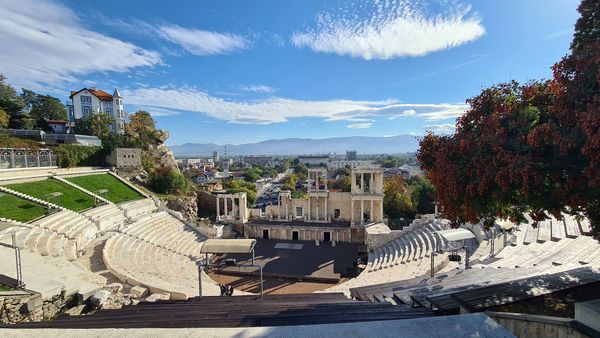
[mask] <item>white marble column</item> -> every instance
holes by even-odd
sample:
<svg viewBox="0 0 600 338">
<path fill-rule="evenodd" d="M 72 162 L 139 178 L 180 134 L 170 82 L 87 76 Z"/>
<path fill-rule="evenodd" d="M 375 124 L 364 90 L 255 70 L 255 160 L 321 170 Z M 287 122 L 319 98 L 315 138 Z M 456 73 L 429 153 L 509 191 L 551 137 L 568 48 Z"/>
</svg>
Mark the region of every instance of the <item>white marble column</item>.
<svg viewBox="0 0 600 338">
<path fill-rule="evenodd" d="M 361 193 L 362 193 L 366 192 L 364 190 L 364 173 L 361 173 L 361 190 L 360 188 Z"/>
<path fill-rule="evenodd" d="M 325 200 L 325 215 L 324 217 L 325 221 L 328 221 L 329 217 L 327 216 L 329 215 L 328 212 L 328 201 L 327 201 L 328 199 L 326 195 Z"/>
<path fill-rule="evenodd" d="M 373 204 L 373 200 L 371 200 L 370 203 L 370 209 L 369 213 L 370 217 L 370 222 L 374 222 L 374 217 Z"/>
<path fill-rule="evenodd" d="M 374 179 L 373 181 L 374 175 L 371 171 L 370 175 L 369 190 L 370 193 L 373 193 L 374 183 Z"/>
<path fill-rule="evenodd" d="M 379 201 L 380 207 L 380 216 L 379 221 L 382 222 L 383 220 L 383 200 L 381 200 Z"/>
<path fill-rule="evenodd" d="M 356 181 L 356 175 L 353 171 L 351 175 L 352 176 L 351 181 L 351 192 L 354 192 L 355 191 Z"/>
<path fill-rule="evenodd" d="M 223 198 L 224 204 L 224 215 L 226 219 L 228 215 L 228 204 L 227 202 L 228 198 L 226 197 Z"/>
<path fill-rule="evenodd" d="M 285 217 L 286 220 L 289 220 L 289 212 L 288 207 L 289 201 L 287 197 L 287 194 L 286 197 L 285 212 L 286 212 Z"/>
<path fill-rule="evenodd" d="M 351 199 L 351 218 L 350 216 L 351 225 L 354 225 L 355 221 L 354 223 L 354 201 L 355 200 Z"/>
<path fill-rule="evenodd" d="M 308 221 L 312 220 L 311 219 L 311 198 L 309 194 L 308 201 L 307 220 Z"/>
<path fill-rule="evenodd" d="M 361 208 L 360 219 L 360 223 L 361 225 L 364 224 L 364 200 L 361 200 Z"/>
<path fill-rule="evenodd" d="M 316 209 L 315 207 L 316 211 L 315 220 L 319 221 L 319 205 L 320 207 L 319 198 L 320 200 L 319 196 L 316 196 Z"/>
<path fill-rule="evenodd" d="M 216 202 L 217 200 L 216 206 L 217 216 L 216 220 L 219 220 L 220 214 L 220 199 L 218 194 L 217 197 Z"/>
</svg>

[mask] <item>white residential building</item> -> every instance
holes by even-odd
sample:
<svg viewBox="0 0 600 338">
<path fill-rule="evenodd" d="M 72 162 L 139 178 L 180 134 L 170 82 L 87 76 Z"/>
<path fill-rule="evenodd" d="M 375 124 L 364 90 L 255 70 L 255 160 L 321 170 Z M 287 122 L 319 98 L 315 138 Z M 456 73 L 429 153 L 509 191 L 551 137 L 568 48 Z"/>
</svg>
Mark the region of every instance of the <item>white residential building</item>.
<svg viewBox="0 0 600 338">
<path fill-rule="evenodd" d="M 331 160 L 331 161 L 327 163 L 327 165 L 328 169 L 332 169 L 335 170 L 347 167 L 348 167 L 352 169 L 362 168 L 377 167 L 379 166 L 372 163 L 374 162 L 367 160 Z"/>
<path fill-rule="evenodd" d="M 72 91 L 70 96 L 71 104 L 67 104 L 68 112 L 68 119 L 71 126 L 73 126 L 76 120 L 86 116 L 92 113 L 104 112 L 112 117 L 114 122 L 109 128 L 110 132 L 120 134 L 124 134 L 124 122 L 125 114 L 123 106 L 123 98 L 116 88 L 112 95 L 96 88 L 84 88 L 78 91 Z"/>
</svg>

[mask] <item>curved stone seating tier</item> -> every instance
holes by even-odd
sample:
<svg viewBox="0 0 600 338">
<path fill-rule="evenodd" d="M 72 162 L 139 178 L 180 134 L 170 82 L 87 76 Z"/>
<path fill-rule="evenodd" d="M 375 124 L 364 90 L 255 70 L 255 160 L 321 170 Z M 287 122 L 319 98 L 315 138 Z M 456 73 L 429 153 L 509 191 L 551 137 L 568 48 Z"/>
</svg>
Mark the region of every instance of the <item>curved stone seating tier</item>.
<svg viewBox="0 0 600 338">
<path fill-rule="evenodd" d="M 99 231 L 103 231 L 115 229 L 117 228 L 125 222 L 125 216 L 123 211 L 113 204 L 109 204 L 98 207 L 84 211 L 82 215 L 92 220 L 93 223 L 98 227 Z"/>
<path fill-rule="evenodd" d="M 76 294 L 80 295 L 82 299 L 86 299 L 97 290 L 107 283 L 106 278 L 88 271 L 82 269 L 70 262 L 64 257 L 42 256 L 37 252 L 29 250 L 21 250 L 21 256 L 22 276 L 27 289 L 41 293 L 44 300 L 59 295 L 64 292 L 66 297 Z M 0 271 L 9 277 L 16 278 L 15 265 L 15 257 L 14 250 L 0 246 Z M 32 231 L 47 233 L 41 228 L 37 228 Z M 25 238 L 25 242 L 29 241 L 29 238 Z M 22 237 L 20 231 L 18 237 Z"/>
<path fill-rule="evenodd" d="M 63 256 L 70 260 L 76 259 L 76 246 L 74 241 L 70 241 L 64 234 L 59 234 L 37 226 L 30 227 L 32 228 L 18 227 L 14 227 L 6 229 L 0 233 L 0 242 L 12 244 L 12 237 L 11 233 L 15 233 L 16 244 L 19 248 L 37 252 L 40 256 L 47 256 L 56 257 Z"/>
<path fill-rule="evenodd" d="M 143 199 L 124 203 L 117 205 L 124 213 L 127 218 L 134 218 L 138 217 L 155 212 L 157 209 L 155 202 L 150 198 L 145 198 Z"/>
<path fill-rule="evenodd" d="M 519 267 L 546 266 L 567 265 L 588 264 L 600 266 L 600 246 L 596 240 L 588 236 L 580 236 L 574 239 L 565 238 L 557 242 L 551 241 L 546 241 L 542 243 L 537 242 L 525 245 L 508 246 L 495 256 L 489 263 L 483 262 L 482 264 L 493 267 L 508 267 L 506 268 Z"/>
<path fill-rule="evenodd" d="M 97 226 L 93 224 L 90 220 L 83 216 L 69 210 L 63 210 L 63 211 L 47 216 L 32 223 L 32 225 L 41 227 L 59 234 L 62 234 L 70 240 L 74 242 L 77 249 L 82 249 L 91 241 L 95 238 L 98 231 Z"/>
<path fill-rule="evenodd" d="M 443 238 L 436 233 L 436 231 L 444 230 L 449 228 L 449 223 L 439 220 L 424 222 L 419 220 L 412 224 L 404 234 L 385 245 L 376 249 L 370 257 L 367 270 L 370 272 L 377 270 L 384 269 L 401 264 L 405 264 L 409 262 L 422 259 L 430 256 L 431 252 L 439 250 L 445 243 Z"/>
<path fill-rule="evenodd" d="M 199 256 L 198 252 L 200 245 L 207 238 L 196 231 L 189 228 L 182 222 L 165 212 L 161 211 L 139 219 L 122 230 L 125 234 L 159 247 L 194 258 Z"/>
<path fill-rule="evenodd" d="M 103 260 L 110 272 L 123 282 L 133 286 L 142 285 L 148 287 L 152 293 L 165 293 L 170 295 L 171 299 L 185 299 L 198 295 L 198 269 L 196 263 L 186 256 L 123 233 L 117 233 L 107 241 L 103 250 Z M 217 295 L 221 292 L 216 284 L 204 275 L 203 280 L 203 295 Z"/>
<path fill-rule="evenodd" d="M 450 226 L 448 221 L 439 219 L 434 221 L 416 220 L 408 227 L 404 229 L 404 233 L 387 244 L 374 250 L 370 253 L 366 269 L 358 276 L 342 284 L 329 288 L 327 292 L 341 291 L 348 295 L 350 288 L 417 278 L 421 278 L 429 274 L 431 267 L 430 257 L 433 251 L 437 252 L 447 242 L 436 231 L 448 229 Z M 447 264 L 447 253 L 437 253 L 435 260 L 435 269 L 439 270 Z"/>
</svg>

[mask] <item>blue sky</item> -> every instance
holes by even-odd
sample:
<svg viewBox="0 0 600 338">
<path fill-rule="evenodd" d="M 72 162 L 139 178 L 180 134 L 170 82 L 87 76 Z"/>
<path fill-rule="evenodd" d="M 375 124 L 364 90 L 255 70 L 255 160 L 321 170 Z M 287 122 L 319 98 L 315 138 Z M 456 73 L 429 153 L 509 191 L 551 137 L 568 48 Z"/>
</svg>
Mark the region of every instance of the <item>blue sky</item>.
<svg viewBox="0 0 600 338">
<path fill-rule="evenodd" d="M 152 113 L 160 127 L 170 131 L 169 145 L 189 142 L 235 144 L 292 137 L 321 138 L 337 136 L 382 136 L 404 134 L 422 135 L 427 130 L 443 133 L 452 132 L 455 119 L 466 110 L 465 100 L 487 86 L 512 79 L 523 81 L 550 77 L 550 66 L 567 53 L 576 19 L 578 1 L 552 0 L 408 1 L 404 0 L 348 1 L 337 0 L 305 1 L 66 1 L 0 0 L 0 70 L 16 88 L 25 87 L 67 99 L 69 91 L 92 86 L 111 92 L 116 87 L 123 93 L 127 112 L 143 109 Z"/>
</svg>

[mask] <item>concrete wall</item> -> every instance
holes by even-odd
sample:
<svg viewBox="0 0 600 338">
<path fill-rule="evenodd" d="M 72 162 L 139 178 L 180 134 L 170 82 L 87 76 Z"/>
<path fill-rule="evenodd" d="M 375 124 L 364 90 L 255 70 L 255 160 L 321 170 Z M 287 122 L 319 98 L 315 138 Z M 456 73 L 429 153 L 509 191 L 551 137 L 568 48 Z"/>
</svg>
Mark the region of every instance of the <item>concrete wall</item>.
<svg viewBox="0 0 600 338">
<path fill-rule="evenodd" d="M 487 315 L 518 337 L 538 338 L 584 338 L 588 336 L 576 330 L 570 325 L 573 319 L 569 318 L 542 316 L 516 313 L 487 312 Z"/>
<path fill-rule="evenodd" d="M 106 162 L 111 166 L 118 168 L 123 168 L 132 167 L 137 168 L 141 167 L 142 163 L 141 156 L 141 149 L 137 148 L 117 148 L 113 149 L 110 155 L 106 157 Z"/>
</svg>

